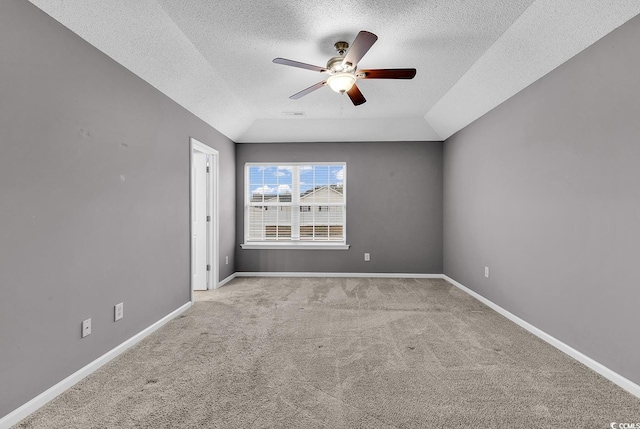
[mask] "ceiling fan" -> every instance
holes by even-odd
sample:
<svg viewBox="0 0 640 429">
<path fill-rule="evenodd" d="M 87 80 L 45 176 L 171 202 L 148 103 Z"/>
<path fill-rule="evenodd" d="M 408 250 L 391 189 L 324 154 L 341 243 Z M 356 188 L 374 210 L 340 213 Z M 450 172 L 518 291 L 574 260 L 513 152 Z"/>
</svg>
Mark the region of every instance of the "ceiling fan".
<svg viewBox="0 0 640 429">
<path fill-rule="evenodd" d="M 390 69 L 376 69 L 358 70 L 357 66 L 359 62 L 377 40 L 378 38 L 375 34 L 365 31 L 360 31 L 351 45 L 342 41 L 335 43 L 334 47 L 339 55 L 328 60 L 326 68 L 282 58 L 274 58 L 274 63 L 330 74 L 328 78 L 291 96 L 290 99 L 298 99 L 328 84 L 330 88 L 339 93 L 347 93 L 353 104 L 357 106 L 363 104 L 366 100 L 356 84 L 357 79 L 412 79 L 416 73 L 416 69 L 412 68 Z"/>
</svg>

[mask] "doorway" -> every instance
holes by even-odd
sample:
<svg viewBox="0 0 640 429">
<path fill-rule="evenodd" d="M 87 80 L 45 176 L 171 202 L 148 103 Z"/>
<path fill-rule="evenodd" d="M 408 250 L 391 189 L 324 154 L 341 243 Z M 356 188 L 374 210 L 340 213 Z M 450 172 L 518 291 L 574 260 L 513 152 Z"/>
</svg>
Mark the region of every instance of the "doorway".
<svg viewBox="0 0 640 429">
<path fill-rule="evenodd" d="M 191 173 L 190 188 L 190 201 L 191 223 L 190 227 L 191 257 L 191 278 L 190 285 L 192 302 L 194 290 L 205 290 L 217 288 L 218 282 L 218 151 L 191 137 L 190 142 L 191 149 L 190 166 Z"/>
</svg>

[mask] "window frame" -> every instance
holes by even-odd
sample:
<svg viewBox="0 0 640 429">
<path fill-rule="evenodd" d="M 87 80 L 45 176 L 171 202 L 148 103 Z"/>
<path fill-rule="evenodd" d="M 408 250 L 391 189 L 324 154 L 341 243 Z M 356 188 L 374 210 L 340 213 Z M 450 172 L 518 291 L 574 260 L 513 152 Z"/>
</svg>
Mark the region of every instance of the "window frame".
<svg viewBox="0 0 640 429">
<path fill-rule="evenodd" d="M 346 225 L 347 213 L 347 194 L 346 190 L 347 186 L 347 166 L 346 162 L 317 162 L 247 162 L 244 166 L 244 201 L 243 205 L 244 217 L 244 242 L 240 245 L 242 249 L 280 249 L 339 250 L 345 250 L 349 249 L 350 245 L 346 244 L 347 230 Z M 252 197 L 250 189 L 250 180 L 249 176 L 250 168 L 256 166 L 264 167 L 283 166 L 339 166 L 343 168 L 344 174 L 342 189 L 343 199 L 343 204 L 337 206 L 342 207 L 343 220 L 342 221 L 342 240 L 300 240 L 300 237 L 287 239 L 271 240 L 249 240 L 249 210 Z M 303 204 L 297 203 L 297 210 L 301 210 Z M 292 200 L 289 205 L 293 209 L 296 205 Z M 279 203 L 276 207 L 282 207 Z M 311 205 L 311 211 L 315 206 Z M 300 181 L 299 176 L 296 180 Z M 309 206 L 308 203 L 303 206 Z"/>
</svg>

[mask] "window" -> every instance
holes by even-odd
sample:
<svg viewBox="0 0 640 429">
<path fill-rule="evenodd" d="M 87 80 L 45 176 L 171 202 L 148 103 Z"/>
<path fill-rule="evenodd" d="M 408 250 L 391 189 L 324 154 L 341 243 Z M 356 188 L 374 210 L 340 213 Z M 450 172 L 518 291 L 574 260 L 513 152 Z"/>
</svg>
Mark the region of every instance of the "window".
<svg viewBox="0 0 640 429">
<path fill-rule="evenodd" d="M 245 167 L 245 241 L 242 248 L 314 248 L 347 249 L 346 240 L 346 163 L 247 163 Z"/>
</svg>

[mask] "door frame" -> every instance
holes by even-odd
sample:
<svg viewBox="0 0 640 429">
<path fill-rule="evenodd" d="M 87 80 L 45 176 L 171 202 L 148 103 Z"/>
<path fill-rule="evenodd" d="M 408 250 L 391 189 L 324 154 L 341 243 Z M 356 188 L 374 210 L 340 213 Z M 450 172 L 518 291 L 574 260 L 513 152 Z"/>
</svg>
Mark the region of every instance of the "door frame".
<svg viewBox="0 0 640 429">
<path fill-rule="evenodd" d="M 211 270 L 207 272 L 207 289 L 215 289 L 218 287 L 219 271 L 219 202 L 219 152 L 194 138 L 191 137 L 189 159 L 190 167 L 189 171 L 190 179 L 190 214 L 189 218 L 190 266 L 190 277 L 189 281 L 191 302 L 194 302 L 193 290 L 194 286 L 193 281 L 193 259 L 196 255 L 193 255 L 193 223 L 195 199 L 194 192 L 194 177 L 193 154 L 196 151 L 209 155 L 210 174 L 208 175 L 207 190 L 207 197 L 208 203 L 207 212 L 211 216 L 211 220 L 208 224 L 207 232 L 206 236 L 207 240 L 207 259 L 206 263 L 211 266 Z"/>
</svg>

